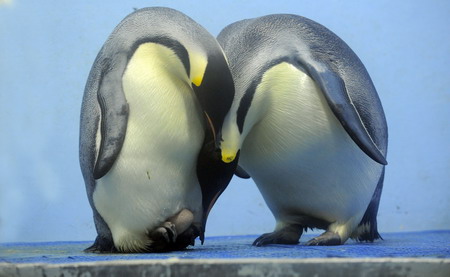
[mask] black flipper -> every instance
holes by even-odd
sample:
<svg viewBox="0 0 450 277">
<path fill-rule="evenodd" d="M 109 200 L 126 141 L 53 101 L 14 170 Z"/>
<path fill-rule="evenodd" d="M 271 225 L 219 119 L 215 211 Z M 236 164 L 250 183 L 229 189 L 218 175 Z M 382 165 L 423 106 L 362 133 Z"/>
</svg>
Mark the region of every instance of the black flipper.
<svg viewBox="0 0 450 277">
<path fill-rule="evenodd" d="M 331 109 L 344 128 L 353 140 L 360 148 L 365 153 L 375 161 L 386 166 L 387 163 L 386 158 L 374 142 L 366 128 L 346 89 L 344 82 L 339 76 L 323 64 L 309 60 L 303 59 L 300 57 L 299 63 L 319 85 Z"/>
<path fill-rule="evenodd" d="M 207 128 L 205 131 L 205 137 L 203 145 L 198 157 L 197 164 L 197 175 L 202 193 L 203 216 L 202 217 L 202 229 L 200 232 L 200 239 L 203 245 L 204 239 L 204 235 L 207 218 L 210 211 L 218 198 L 226 188 L 235 173 L 239 157 L 239 152 L 234 161 L 230 163 L 224 163 L 221 159 L 221 155 L 220 150 L 216 149 L 214 135 L 211 125 L 207 124 Z"/>
<path fill-rule="evenodd" d="M 97 96 L 101 111 L 101 140 L 99 152 L 95 165 L 93 174 L 95 179 L 103 177 L 112 167 L 123 145 L 127 126 L 129 111 L 129 107 L 122 88 L 122 76 L 125 66 L 127 60 L 123 57 L 126 61 L 122 61 L 112 67 L 107 60 L 103 66 L 103 75 Z"/>
</svg>

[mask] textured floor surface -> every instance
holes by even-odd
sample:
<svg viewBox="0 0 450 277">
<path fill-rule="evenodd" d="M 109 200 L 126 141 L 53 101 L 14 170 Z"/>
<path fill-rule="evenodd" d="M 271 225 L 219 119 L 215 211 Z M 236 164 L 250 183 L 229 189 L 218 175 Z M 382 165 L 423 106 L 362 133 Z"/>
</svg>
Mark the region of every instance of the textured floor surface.
<svg viewBox="0 0 450 277">
<path fill-rule="evenodd" d="M 436 231 L 401 233 L 392 233 L 382 234 L 384 240 L 379 240 L 373 243 L 361 243 L 350 241 L 341 246 L 306 246 L 302 244 L 314 236 L 304 234 L 299 245 L 272 245 L 264 247 L 256 247 L 250 246 L 257 236 L 207 237 L 204 246 L 197 241 L 195 246 L 182 251 L 167 253 L 133 254 L 122 254 L 104 255 L 84 253 L 83 249 L 90 246 L 91 242 L 56 242 L 34 243 L 14 243 L 0 244 L 0 263 L 47 263 L 51 264 L 127 260 L 168 259 L 172 258 L 185 259 L 225 259 L 260 258 L 282 259 L 331 258 L 450 258 L 450 230 L 445 231 Z"/>
</svg>

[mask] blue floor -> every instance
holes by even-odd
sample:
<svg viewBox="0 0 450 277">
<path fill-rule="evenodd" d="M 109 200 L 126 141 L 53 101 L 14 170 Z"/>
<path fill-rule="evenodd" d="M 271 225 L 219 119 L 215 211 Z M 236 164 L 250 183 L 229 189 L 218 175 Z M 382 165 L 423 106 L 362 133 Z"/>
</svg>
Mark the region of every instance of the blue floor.
<svg viewBox="0 0 450 277">
<path fill-rule="evenodd" d="M 299 245 L 272 245 L 264 247 L 254 247 L 250 245 L 257 236 L 207 237 L 204 246 L 197 241 L 195 246 L 182 251 L 168 253 L 134 254 L 114 254 L 110 255 L 102 254 L 89 254 L 82 252 L 86 247 L 90 246 L 91 242 L 57 242 L 35 243 L 14 243 L 0 244 L 0 262 L 15 263 L 66 263 L 123 260 L 180 258 L 185 259 L 224 259 L 247 258 L 318 258 L 335 257 L 358 258 L 371 257 L 436 258 L 450 258 L 450 230 L 446 231 L 436 231 L 382 234 L 384 240 L 380 240 L 373 243 L 361 243 L 350 241 L 341 246 L 306 246 L 301 244 L 314 237 L 310 235 L 303 235 Z"/>
</svg>

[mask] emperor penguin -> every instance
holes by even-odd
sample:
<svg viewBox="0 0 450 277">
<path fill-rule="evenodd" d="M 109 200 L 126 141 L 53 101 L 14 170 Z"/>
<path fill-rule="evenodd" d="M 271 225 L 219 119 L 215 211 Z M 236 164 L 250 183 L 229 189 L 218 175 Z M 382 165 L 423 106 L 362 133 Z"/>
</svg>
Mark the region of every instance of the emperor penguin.
<svg viewBox="0 0 450 277">
<path fill-rule="evenodd" d="M 253 245 L 260 246 L 271 244 L 297 244 L 303 231 L 309 228 L 325 229 L 324 233 L 308 241 L 306 245 L 339 245 L 351 238 L 362 241 L 373 241 L 379 238 L 376 219 L 383 183 L 386 159 L 388 133 L 384 112 L 375 88 L 362 62 L 343 40 L 322 25 L 301 16 L 285 14 L 278 14 L 240 21 L 227 26 L 217 37 L 227 57 L 235 84 L 235 97 L 221 129 L 221 153 L 223 162 L 230 163 L 240 153 L 239 165 L 252 177 L 276 220 L 276 226 L 273 232 L 264 234 L 257 238 Z"/>
<path fill-rule="evenodd" d="M 122 20 L 106 41 L 95 60 L 86 84 L 81 111 L 79 155 L 81 168 L 98 235 L 93 245 L 85 250 L 95 252 L 151 252 L 177 250 L 193 244 L 196 237 L 204 241 L 204 226 L 208 212 L 233 175 L 237 164 L 224 166 L 216 146 L 216 136 L 234 97 L 234 87 L 231 74 L 222 50 L 215 38 L 189 17 L 173 9 L 156 7 L 137 10 Z"/>
</svg>

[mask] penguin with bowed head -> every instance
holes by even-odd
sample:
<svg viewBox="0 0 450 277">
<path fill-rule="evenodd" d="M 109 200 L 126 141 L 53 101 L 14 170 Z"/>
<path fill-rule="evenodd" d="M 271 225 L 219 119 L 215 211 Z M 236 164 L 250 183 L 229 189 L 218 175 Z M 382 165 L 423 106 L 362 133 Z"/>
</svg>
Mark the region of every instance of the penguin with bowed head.
<svg viewBox="0 0 450 277">
<path fill-rule="evenodd" d="M 93 245 L 85 250 L 93 252 L 153 252 L 178 250 L 194 244 L 195 238 L 199 236 L 203 244 L 206 219 L 215 201 L 230 181 L 237 164 L 223 165 L 216 144 L 216 135 L 234 98 L 234 85 L 225 57 L 215 38 L 190 18 L 178 11 L 167 8 L 146 8 L 135 11 L 120 22 L 102 47 L 94 63 L 87 81 L 82 104 L 80 130 L 80 163 L 98 235 Z"/>
<path fill-rule="evenodd" d="M 218 39 L 227 57 L 234 81 L 236 91 L 232 106 L 225 119 L 221 132 L 221 153 L 223 162 L 230 163 L 240 153 L 239 165 L 252 177 L 276 220 L 275 231 L 259 236 L 253 244 L 259 246 L 270 244 L 297 244 L 303 232 L 309 228 L 319 228 L 327 231 L 309 241 L 306 245 L 339 245 L 351 238 L 362 241 L 373 241 L 379 238 L 376 219 L 383 183 L 386 159 L 388 133 L 384 112 L 375 88 L 362 62 L 344 41 L 325 27 L 309 19 L 297 15 L 280 14 L 239 21 L 228 26 L 219 34 Z"/>
</svg>

